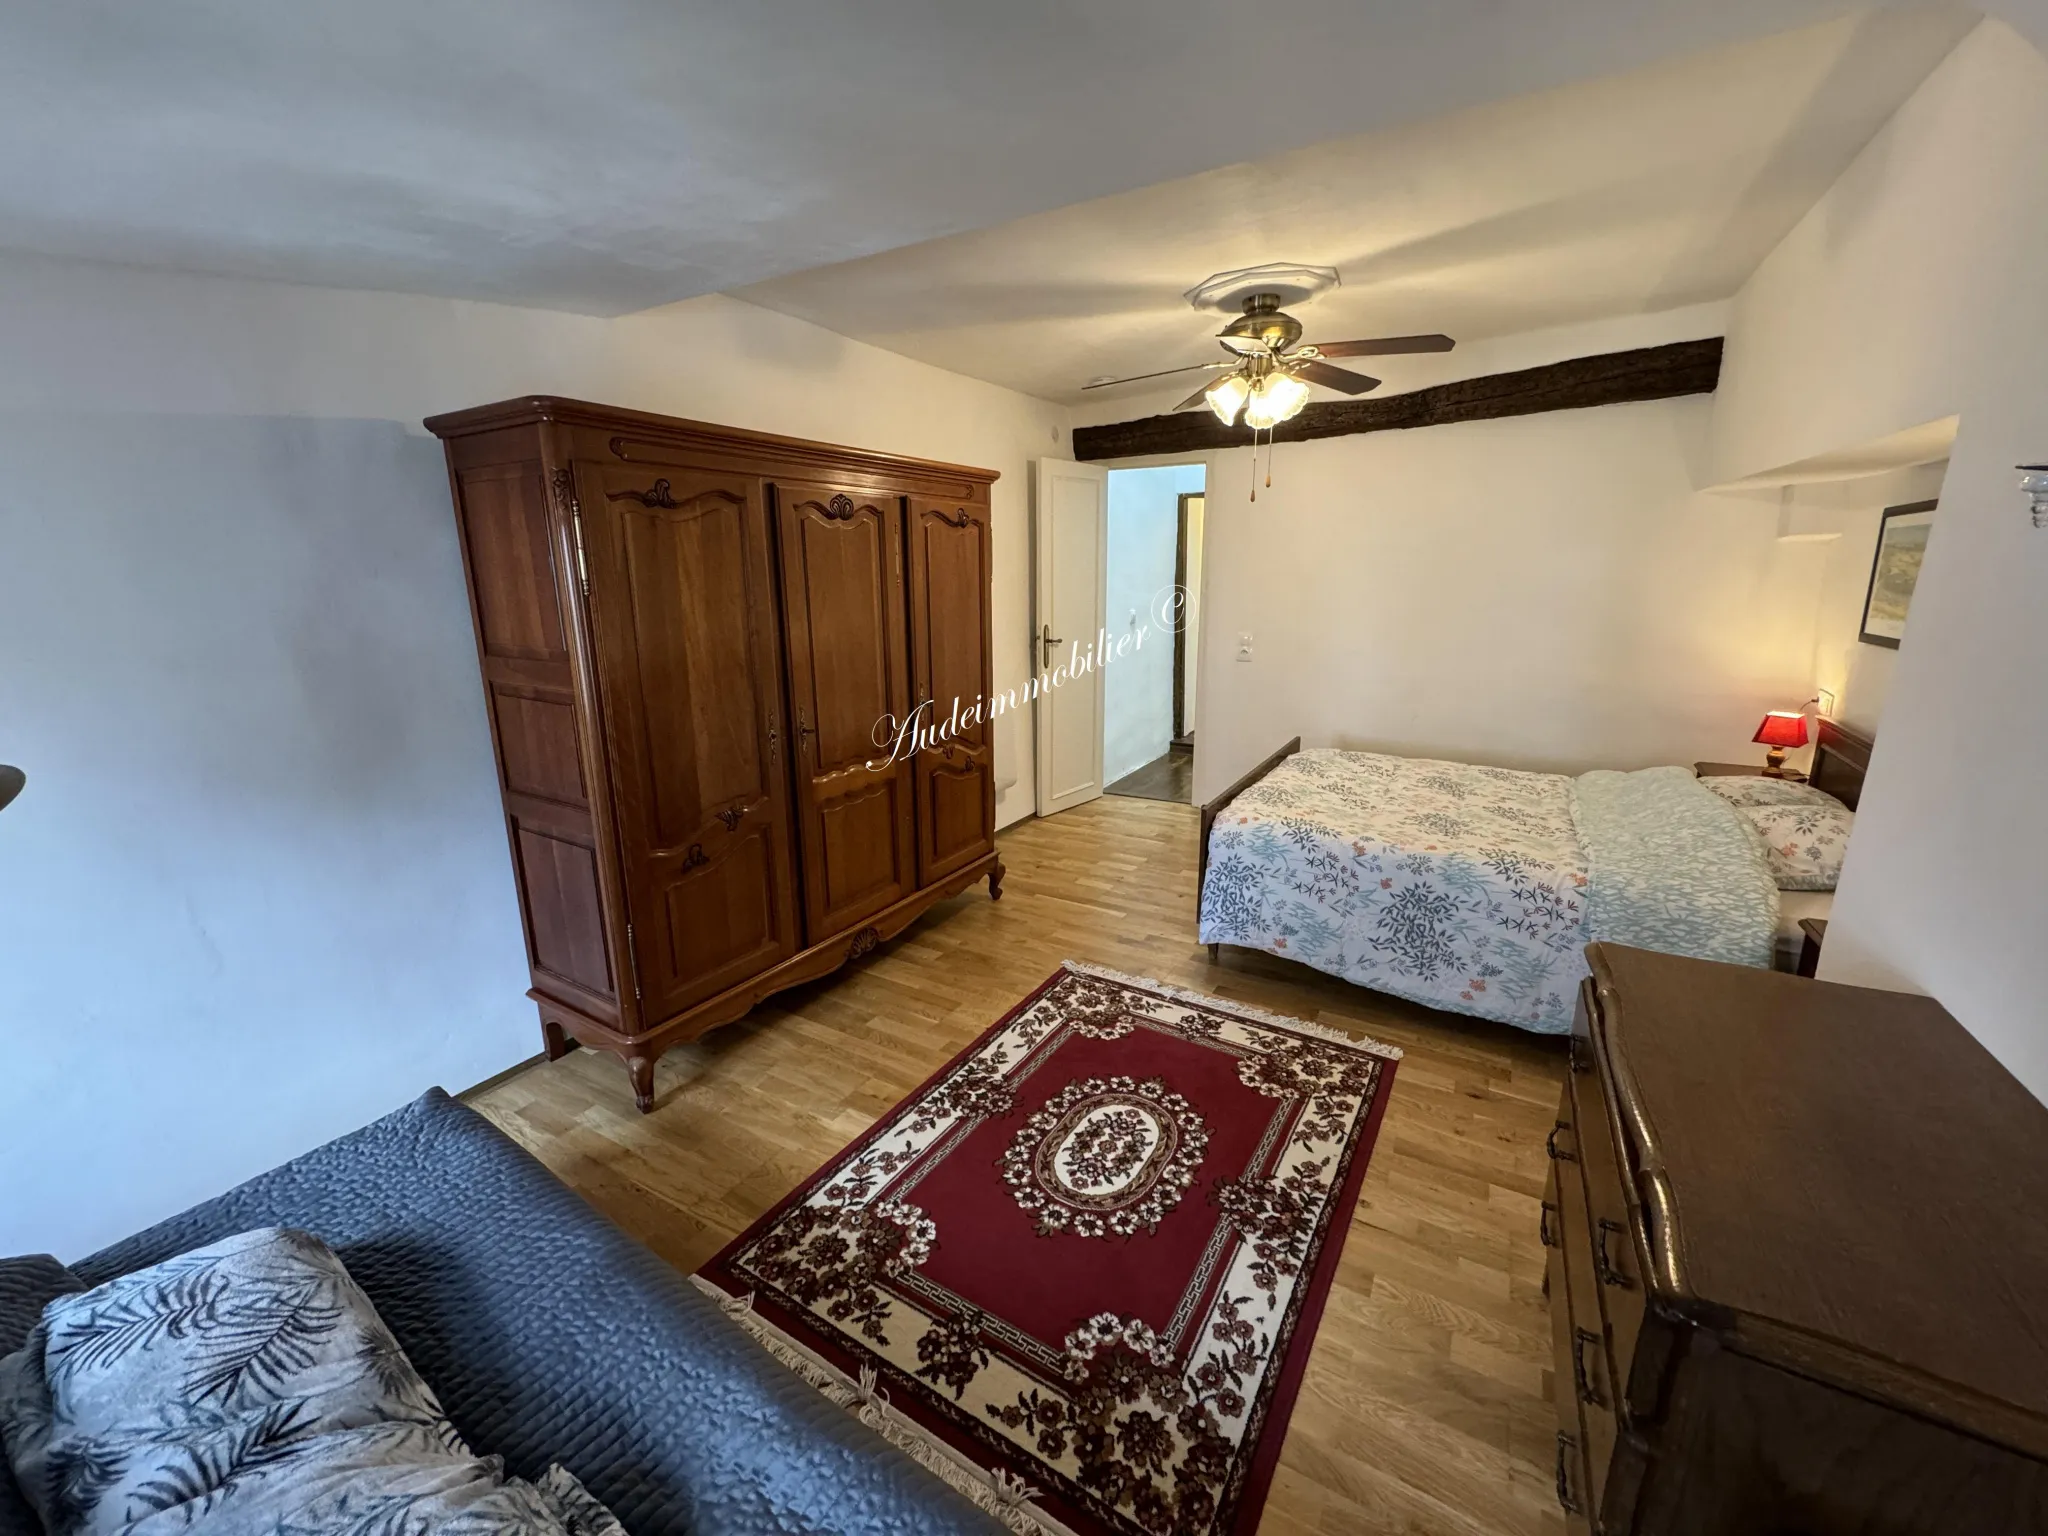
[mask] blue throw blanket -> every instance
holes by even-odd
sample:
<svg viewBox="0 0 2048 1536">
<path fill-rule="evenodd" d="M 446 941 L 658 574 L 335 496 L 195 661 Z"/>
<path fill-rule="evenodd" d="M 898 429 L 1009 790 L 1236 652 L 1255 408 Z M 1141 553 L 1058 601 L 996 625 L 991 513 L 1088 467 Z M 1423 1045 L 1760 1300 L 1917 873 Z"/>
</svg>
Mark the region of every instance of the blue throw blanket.
<svg viewBox="0 0 2048 1536">
<path fill-rule="evenodd" d="M 1765 968 L 1771 966 L 1778 918 L 1778 892 L 1760 843 L 1728 805 L 1682 768 L 1660 767 L 1629 773 L 1602 770 L 1581 775 L 1573 783 L 1572 816 L 1588 862 L 1587 937 L 1680 955 Z"/>
</svg>

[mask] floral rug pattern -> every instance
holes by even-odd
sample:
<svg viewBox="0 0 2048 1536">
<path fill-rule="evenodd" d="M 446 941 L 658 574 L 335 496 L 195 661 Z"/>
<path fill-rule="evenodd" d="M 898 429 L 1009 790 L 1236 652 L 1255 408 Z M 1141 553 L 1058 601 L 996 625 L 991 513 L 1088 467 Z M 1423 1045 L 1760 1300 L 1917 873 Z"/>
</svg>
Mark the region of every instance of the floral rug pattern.
<svg viewBox="0 0 2048 1536">
<path fill-rule="evenodd" d="M 1071 963 L 704 1268 L 699 1278 L 773 1351 L 1020 1531 L 1198 1536 L 1254 1530 L 1399 1052 L 1304 1023 Z"/>
</svg>

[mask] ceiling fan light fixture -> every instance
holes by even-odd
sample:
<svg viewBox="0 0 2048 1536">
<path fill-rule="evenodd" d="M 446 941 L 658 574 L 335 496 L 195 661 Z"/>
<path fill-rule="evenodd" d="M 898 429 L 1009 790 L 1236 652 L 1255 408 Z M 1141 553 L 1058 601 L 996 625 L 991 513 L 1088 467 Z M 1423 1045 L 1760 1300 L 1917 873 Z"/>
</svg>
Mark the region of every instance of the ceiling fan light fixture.
<svg viewBox="0 0 2048 1536">
<path fill-rule="evenodd" d="M 1245 423 L 1256 430 L 1266 430 L 1297 415 L 1309 399 L 1310 389 L 1299 380 L 1286 372 L 1276 371 L 1263 378 L 1251 391 L 1245 406 Z"/>
<path fill-rule="evenodd" d="M 1227 426 L 1235 423 L 1240 410 L 1244 408 L 1252 392 L 1242 375 L 1230 372 L 1214 382 L 1205 393 L 1205 399 L 1216 416 Z"/>
</svg>

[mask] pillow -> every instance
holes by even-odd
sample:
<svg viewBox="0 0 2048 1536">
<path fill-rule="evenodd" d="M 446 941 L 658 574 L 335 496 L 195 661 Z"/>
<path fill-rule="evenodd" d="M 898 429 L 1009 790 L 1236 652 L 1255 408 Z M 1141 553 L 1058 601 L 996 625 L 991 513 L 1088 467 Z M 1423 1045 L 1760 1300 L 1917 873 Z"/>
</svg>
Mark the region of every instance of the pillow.
<svg viewBox="0 0 2048 1536">
<path fill-rule="evenodd" d="M 206 1536 L 264 1536 L 289 1529 L 297 1536 L 348 1529 L 417 1530 L 458 1519 L 478 1536 L 624 1536 L 613 1519 L 559 1467 L 537 1486 L 505 1477 L 499 1460 L 472 1455 L 367 1299 L 326 1244 L 303 1232 L 272 1228 L 238 1235 L 48 1304 L 23 1348 L 0 1362 L 0 1436 L 17 1479 L 51 1536 L 148 1536 L 186 1530 L 203 1518 Z"/>
<path fill-rule="evenodd" d="M 1761 839 L 1777 886 L 1783 891 L 1833 891 L 1837 886 L 1846 848 L 1854 823 L 1854 814 L 1828 796 L 1819 797 L 1827 804 L 1798 803 L 1737 807 L 1736 814 L 1748 821 Z"/>
<path fill-rule="evenodd" d="M 1702 785 L 1736 807 L 1752 807 L 1786 805 L 1818 805 L 1846 809 L 1837 798 L 1804 782 L 1759 776 L 1711 775 L 1699 779 Z"/>
</svg>

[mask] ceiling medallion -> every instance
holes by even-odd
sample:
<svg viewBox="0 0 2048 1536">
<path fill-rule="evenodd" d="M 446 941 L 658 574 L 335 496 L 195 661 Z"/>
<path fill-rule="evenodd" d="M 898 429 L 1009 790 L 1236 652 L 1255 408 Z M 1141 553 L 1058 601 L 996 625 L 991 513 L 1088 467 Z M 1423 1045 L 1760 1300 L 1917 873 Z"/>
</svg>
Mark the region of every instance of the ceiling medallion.
<svg viewBox="0 0 2048 1536">
<path fill-rule="evenodd" d="M 1303 303 L 1341 285 L 1339 275 L 1335 268 L 1289 263 L 1273 263 L 1215 273 L 1184 293 L 1183 298 L 1194 308 L 1232 314 L 1240 310 L 1245 299 L 1255 293 L 1274 293 L 1280 306 Z"/>
</svg>

